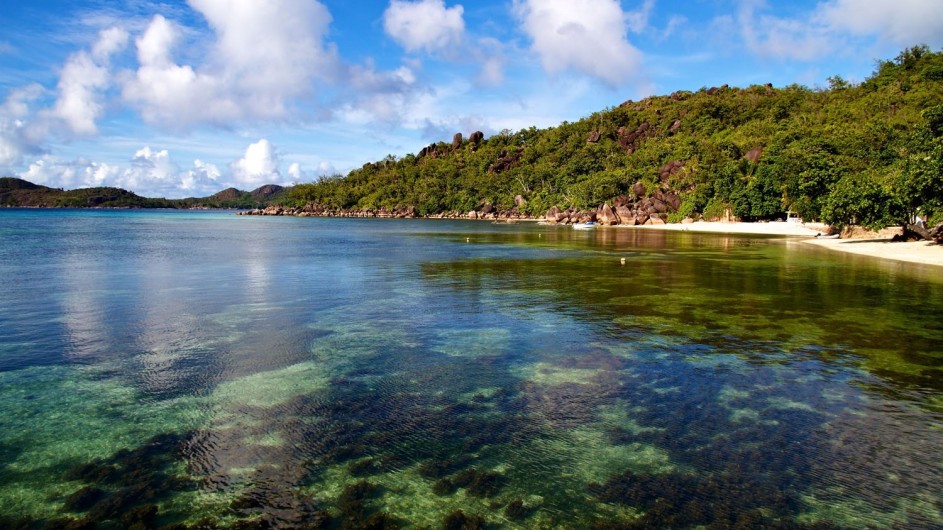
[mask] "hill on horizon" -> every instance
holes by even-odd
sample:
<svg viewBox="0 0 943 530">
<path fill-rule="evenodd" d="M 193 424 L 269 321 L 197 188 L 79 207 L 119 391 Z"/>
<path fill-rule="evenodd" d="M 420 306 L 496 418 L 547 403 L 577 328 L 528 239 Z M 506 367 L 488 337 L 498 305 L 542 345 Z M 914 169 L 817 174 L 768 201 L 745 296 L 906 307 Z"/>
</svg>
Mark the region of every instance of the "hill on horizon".
<svg viewBox="0 0 943 530">
<path fill-rule="evenodd" d="M 228 188 L 208 197 L 199 198 L 172 199 L 143 197 L 124 189 L 112 187 L 95 187 L 66 190 L 39 185 L 20 178 L 12 177 L 0 177 L 0 206 L 7 207 L 70 208 L 211 208 L 244 209 L 264 207 L 285 193 L 285 187 L 269 184 L 248 192 L 232 188 Z"/>
</svg>

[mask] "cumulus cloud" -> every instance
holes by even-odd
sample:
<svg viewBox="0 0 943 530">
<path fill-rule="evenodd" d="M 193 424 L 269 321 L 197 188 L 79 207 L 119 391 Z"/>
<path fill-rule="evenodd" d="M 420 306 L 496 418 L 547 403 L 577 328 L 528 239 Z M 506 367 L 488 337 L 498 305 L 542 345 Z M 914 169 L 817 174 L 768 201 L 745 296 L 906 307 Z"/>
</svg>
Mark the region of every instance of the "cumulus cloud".
<svg viewBox="0 0 943 530">
<path fill-rule="evenodd" d="M 235 182 L 247 187 L 254 188 L 267 184 L 279 183 L 283 180 L 279 172 L 279 158 L 275 148 L 269 141 L 264 138 L 248 146 L 243 157 L 231 164 L 232 175 Z"/>
<path fill-rule="evenodd" d="M 514 11 L 520 21 L 522 29 L 533 41 L 532 48 L 540 58 L 544 69 L 553 74 L 568 70 L 574 70 L 601 80 L 612 86 L 618 86 L 630 80 L 636 73 L 641 61 L 641 54 L 627 39 L 628 30 L 642 24 L 647 17 L 635 17 L 622 11 L 619 0 L 515 0 Z"/>
<path fill-rule="evenodd" d="M 299 163 L 293 163 L 289 166 L 288 173 L 289 177 L 291 178 L 292 182 L 303 182 L 306 180 L 306 176 Z"/>
<path fill-rule="evenodd" d="M 70 57 L 62 71 L 58 86 L 59 96 L 50 115 L 60 118 L 73 133 L 81 135 L 93 135 L 97 133 L 96 121 L 102 113 L 103 108 L 98 91 L 108 86 L 109 77 L 107 69 L 94 63 L 91 57 L 84 52 L 80 52 Z"/>
<path fill-rule="evenodd" d="M 133 181 L 130 186 L 135 189 L 146 187 L 151 189 L 160 188 L 165 188 L 169 186 L 176 186 L 181 171 L 180 167 L 172 161 L 168 150 L 152 150 L 148 145 L 135 153 L 132 159 L 132 168 L 126 172 L 128 179 Z"/>
<path fill-rule="evenodd" d="M 239 109 L 235 102 L 221 93 L 222 84 L 218 78 L 197 73 L 190 65 L 177 65 L 172 58 L 172 52 L 181 38 L 181 33 L 175 25 L 158 14 L 152 20 L 144 33 L 136 39 L 136 44 L 139 67 L 133 75 L 125 78 L 123 84 L 123 95 L 126 100 L 139 108 L 142 116 L 147 122 L 181 128 L 203 121 L 216 121 L 220 123 L 239 114 Z"/>
<path fill-rule="evenodd" d="M 39 152 L 39 140 L 29 123 L 25 121 L 31 113 L 30 105 L 44 93 L 44 89 L 38 84 L 32 84 L 11 91 L 4 102 L 0 107 L 0 171 L 9 171 L 22 164 L 24 154 Z"/>
<path fill-rule="evenodd" d="M 128 32 L 122 28 L 116 27 L 111 27 L 100 32 L 98 39 L 92 48 L 91 53 L 93 58 L 100 63 L 107 63 L 113 55 L 124 50 L 126 48 L 129 38 Z"/>
<path fill-rule="evenodd" d="M 431 53 L 447 50 L 451 47 L 461 43 L 465 34 L 464 9 L 460 4 L 447 8 L 443 0 L 420 0 L 416 1 L 392 0 L 383 17 L 383 23 L 386 33 L 405 49 L 410 52 L 424 50 Z"/>
<path fill-rule="evenodd" d="M 91 136 L 97 134 L 97 121 L 103 113 L 102 92 L 111 85 L 111 74 L 108 63 L 112 55 L 124 48 L 128 37 L 126 32 L 116 27 L 101 32 L 90 53 L 83 50 L 72 54 L 68 59 L 61 72 L 57 88 L 58 96 L 53 108 L 46 112 L 43 117 L 61 121 L 71 133 L 81 136 Z"/>
<path fill-rule="evenodd" d="M 494 86 L 501 84 L 504 80 L 504 71 L 507 61 L 505 50 L 506 44 L 492 37 L 475 37 L 467 34 L 464 18 L 464 9 L 462 5 L 446 6 L 444 0 L 392 0 L 384 13 L 383 20 L 384 29 L 388 35 L 408 52 L 413 53 L 422 51 L 453 62 L 478 64 L 480 70 L 476 80 L 479 85 Z"/>
<path fill-rule="evenodd" d="M 184 170 L 174 161 L 167 150 L 156 150 L 144 146 L 133 154 L 127 166 L 91 161 L 86 159 L 64 160 L 54 156 L 44 156 L 30 164 L 20 177 L 35 183 L 68 189 L 105 186 L 116 187 L 133 191 L 144 196 L 178 198 L 184 196 L 207 196 L 218 191 L 222 187 L 218 180 L 222 174 L 215 165 L 196 160 L 190 169 Z"/>
<path fill-rule="evenodd" d="M 112 185 L 120 171 L 118 167 L 107 164 L 94 162 L 84 159 L 79 159 L 71 161 L 64 161 L 52 156 L 45 156 L 29 165 L 28 169 L 19 175 L 22 178 L 35 183 L 55 187 L 61 187 L 66 189 Z"/>
<path fill-rule="evenodd" d="M 205 17 L 213 32 L 208 54 L 200 64 L 178 64 L 173 56 L 184 34 L 180 27 L 160 15 L 154 17 L 144 34 L 136 40 L 139 68 L 124 78 L 123 93 L 126 100 L 137 107 L 148 122 L 170 127 L 183 128 L 206 122 L 223 125 L 245 119 L 288 119 L 298 101 L 313 93 L 315 81 L 330 81 L 338 75 L 339 63 L 335 50 L 323 42 L 331 21 L 331 15 L 321 2 L 309 0 L 274 0 L 266 2 L 247 0 L 191 0 L 190 4 Z"/>
<path fill-rule="evenodd" d="M 188 191 L 192 195 L 205 195 L 214 193 L 219 190 L 219 186 L 218 180 L 221 176 L 221 172 L 217 166 L 211 163 L 206 163 L 198 159 L 193 162 L 193 168 L 187 171 L 180 180 L 180 189 Z"/>
</svg>

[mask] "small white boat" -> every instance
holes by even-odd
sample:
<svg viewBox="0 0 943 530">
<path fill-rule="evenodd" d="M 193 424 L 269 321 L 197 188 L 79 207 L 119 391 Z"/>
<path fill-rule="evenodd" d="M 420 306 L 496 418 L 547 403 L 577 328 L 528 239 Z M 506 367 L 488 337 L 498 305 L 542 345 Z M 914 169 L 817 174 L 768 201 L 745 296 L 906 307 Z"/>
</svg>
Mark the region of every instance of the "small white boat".
<svg viewBox="0 0 943 530">
<path fill-rule="evenodd" d="M 596 222 L 591 222 L 577 223 L 572 225 L 573 228 L 579 230 L 588 230 L 596 228 Z"/>
</svg>

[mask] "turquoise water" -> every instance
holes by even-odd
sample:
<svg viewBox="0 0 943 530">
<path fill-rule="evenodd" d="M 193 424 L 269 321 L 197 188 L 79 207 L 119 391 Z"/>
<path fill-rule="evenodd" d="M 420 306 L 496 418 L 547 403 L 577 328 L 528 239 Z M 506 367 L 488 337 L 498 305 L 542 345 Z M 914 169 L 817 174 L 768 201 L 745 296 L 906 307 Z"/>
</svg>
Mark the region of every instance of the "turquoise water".
<svg viewBox="0 0 943 530">
<path fill-rule="evenodd" d="M 0 527 L 203 528 L 943 528 L 943 275 L 939 269 L 834 254 L 790 240 L 617 229 L 578 232 L 562 227 L 435 221 L 239 217 L 227 212 L 0 210 Z"/>
</svg>

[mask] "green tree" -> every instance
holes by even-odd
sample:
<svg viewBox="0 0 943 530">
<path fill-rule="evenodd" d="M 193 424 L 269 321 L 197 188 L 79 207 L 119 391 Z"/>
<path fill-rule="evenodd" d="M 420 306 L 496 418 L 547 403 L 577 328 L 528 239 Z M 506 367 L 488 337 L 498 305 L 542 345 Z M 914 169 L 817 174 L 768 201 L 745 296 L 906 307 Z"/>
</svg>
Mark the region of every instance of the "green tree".
<svg viewBox="0 0 943 530">
<path fill-rule="evenodd" d="M 894 181 L 894 194 L 903 207 L 904 224 L 909 223 L 917 213 L 927 215 L 933 222 L 943 220 L 943 214 L 943 104 L 925 110 L 923 114 L 925 124 L 914 136 L 914 151 L 905 161 L 903 169 Z"/>
<path fill-rule="evenodd" d="M 887 190 L 869 178 L 849 175 L 842 178 L 833 188 L 823 202 L 821 215 L 824 222 L 840 227 L 848 225 L 859 225 L 869 229 L 876 230 L 894 224 L 896 220 L 900 218 L 902 208 L 899 202 Z"/>
</svg>

